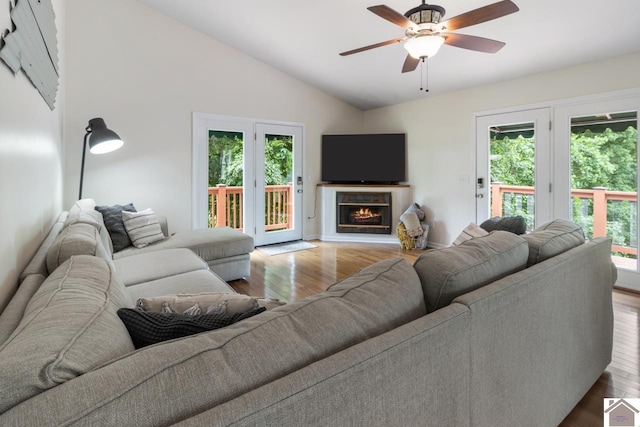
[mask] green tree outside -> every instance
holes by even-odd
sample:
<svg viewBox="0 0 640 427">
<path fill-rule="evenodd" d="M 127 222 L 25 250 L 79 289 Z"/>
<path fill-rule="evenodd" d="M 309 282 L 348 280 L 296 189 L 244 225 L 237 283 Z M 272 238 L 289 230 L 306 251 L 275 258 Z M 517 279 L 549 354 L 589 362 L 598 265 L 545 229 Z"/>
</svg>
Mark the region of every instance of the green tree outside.
<svg viewBox="0 0 640 427">
<path fill-rule="evenodd" d="M 243 133 L 239 132 L 209 131 L 209 187 L 215 187 L 219 184 L 224 184 L 229 187 L 243 187 L 244 151 Z M 293 137 L 288 135 L 266 135 L 265 146 L 265 185 L 286 185 L 292 182 L 293 174 Z M 228 201 L 229 208 L 235 211 L 236 218 L 241 216 L 241 204 L 232 200 Z M 209 224 L 217 224 L 211 198 L 209 198 Z M 270 217 L 271 223 L 276 223 L 282 221 L 281 214 L 277 215 L 273 212 L 266 212 Z M 270 197 L 266 193 L 265 198 Z"/>
<path fill-rule="evenodd" d="M 616 191 L 637 191 L 637 129 L 630 126 L 622 131 L 614 131 L 609 128 L 599 133 L 588 130 L 578 133 L 572 133 L 571 148 L 571 184 L 573 189 L 589 189 L 601 187 Z M 535 138 L 519 135 L 514 138 L 505 137 L 501 139 L 493 138 L 490 142 L 491 181 L 509 185 L 534 186 L 534 178 Z M 637 202 L 609 202 L 607 209 L 607 234 L 613 239 L 614 243 L 626 246 L 636 246 Z M 587 236 L 593 236 L 593 200 L 573 198 L 573 221 L 583 226 Z M 521 215 L 525 217 L 530 228 L 533 223 L 533 197 L 505 197 L 502 210 L 510 215 Z"/>
<path fill-rule="evenodd" d="M 229 186 L 243 186 L 243 134 L 238 132 L 210 131 L 209 140 L 209 186 L 214 187 L 218 184 L 225 184 Z M 293 161 L 293 141 L 291 136 L 273 135 L 267 135 L 265 143 L 265 185 L 286 185 L 292 181 Z"/>
</svg>

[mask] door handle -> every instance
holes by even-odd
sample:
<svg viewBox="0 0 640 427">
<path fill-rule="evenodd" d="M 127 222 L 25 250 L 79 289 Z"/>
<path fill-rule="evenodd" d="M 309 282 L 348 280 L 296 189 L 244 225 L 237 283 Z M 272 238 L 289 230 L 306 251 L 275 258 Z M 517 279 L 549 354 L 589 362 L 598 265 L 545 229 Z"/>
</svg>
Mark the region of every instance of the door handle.
<svg viewBox="0 0 640 427">
<path fill-rule="evenodd" d="M 476 194 L 476 198 L 480 199 L 484 198 L 484 195 L 480 193 L 478 194 Z"/>
</svg>

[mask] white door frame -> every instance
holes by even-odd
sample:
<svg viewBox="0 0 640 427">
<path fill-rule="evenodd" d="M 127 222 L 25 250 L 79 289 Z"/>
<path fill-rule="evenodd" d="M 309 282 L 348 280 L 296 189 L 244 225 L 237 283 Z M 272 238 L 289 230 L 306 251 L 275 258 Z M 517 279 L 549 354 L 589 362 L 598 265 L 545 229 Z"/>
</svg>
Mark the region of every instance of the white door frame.
<svg viewBox="0 0 640 427">
<path fill-rule="evenodd" d="M 256 128 L 257 124 L 296 127 L 300 129 L 300 144 L 298 164 L 300 168 L 298 176 L 303 177 L 304 125 L 299 123 L 283 122 L 238 117 L 198 112 L 194 112 L 192 126 L 192 229 L 208 228 L 208 195 L 200 189 L 208 187 L 208 138 L 209 130 L 215 130 L 243 132 L 245 136 L 243 182 L 245 195 L 244 214 L 243 220 L 245 233 L 255 238 L 256 222 L 256 208 L 255 201 L 257 197 L 255 193 L 256 183 L 256 155 L 255 151 L 256 141 Z M 295 193 L 300 195 L 296 212 L 296 226 L 299 227 L 300 236 L 303 236 L 304 218 L 302 193 Z"/>
<path fill-rule="evenodd" d="M 551 181 L 550 177 L 551 169 L 551 140 L 549 128 L 550 108 L 537 108 L 533 109 L 483 115 L 476 115 L 475 120 L 476 150 L 476 222 L 480 223 L 489 218 L 490 192 L 491 188 L 489 163 L 489 134 L 488 130 L 490 126 L 524 123 L 533 123 L 535 140 L 535 221 L 539 225 L 552 219 Z M 482 186 L 478 183 L 481 178 Z"/>
</svg>

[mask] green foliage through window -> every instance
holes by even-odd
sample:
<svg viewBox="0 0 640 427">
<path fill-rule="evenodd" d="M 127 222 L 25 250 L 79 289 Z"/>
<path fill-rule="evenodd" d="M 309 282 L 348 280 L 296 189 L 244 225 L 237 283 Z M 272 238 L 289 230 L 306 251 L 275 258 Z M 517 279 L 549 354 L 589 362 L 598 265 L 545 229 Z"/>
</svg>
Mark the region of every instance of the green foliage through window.
<svg viewBox="0 0 640 427">
<path fill-rule="evenodd" d="M 593 132 L 589 130 L 571 134 L 571 189 L 590 189 L 601 187 L 614 191 L 637 192 L 637 129 L 629 125 L 625 130 L 615 131 L 608 128 L 601 132 Z M 497 182 L 507 185 L 535 186 L 535 137 L 516 136 L 510 137 L 492 138 L 490 142 L 490 157 L 491 183 Z M 616 245 L 637 247 L 637 202 L 621 201 L 609 201 L 607 207 L 607 233 Z M 503 215 L 523 215 L 529 225 L 533 223 L 533 197 L 512 193 L 503 199 Z M 593 237 L 593 200 L 574 197 L 572 202 L 573 220 L 582 226 L 588 237 Z"/>
</svg>

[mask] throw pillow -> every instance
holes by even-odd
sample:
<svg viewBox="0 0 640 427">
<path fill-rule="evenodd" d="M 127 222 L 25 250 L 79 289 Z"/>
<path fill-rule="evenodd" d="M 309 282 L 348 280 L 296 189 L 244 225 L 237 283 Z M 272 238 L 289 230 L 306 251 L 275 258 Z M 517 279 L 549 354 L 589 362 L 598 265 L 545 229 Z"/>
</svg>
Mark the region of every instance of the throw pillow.
<svg viewBox="0 0 640 427">
<path fill-rule="evenodd" d="M 258 308 L 245 313 L 227 314 L 206 314 L 193 316 L 186 314 L 171 314 L 148 312 L 139 309 L 121 308 L 116 312 L 129 332 L 134 345 L 136 349 L 168 340 L 179 338 L 224 327 L 253 316 L 267 310 L 264 308 Z"/>
<path fill-rule="evenodd" d="M 459 245 L 465 241 L 469 240 L 475 237 L 481 237 L 490 234 L 485 230 L 481 228 L 477 225 L 471 222 L 461 233 L 455 240 L 451 246 L 455 246 Z"/>
<path fill-rule="evenodd" d="M 420 236 L 423 232 L 418 216 L 413 212 L 406 212 L 401 215 L 400 219 L 405 226 L 407 234 L 411 237 L 415 237 Z"/>
<path fill-rule="evenodd" d="M 524 217 L 520 216 L 515 216 L 511 217 L 494 217 L 487 220 L 480 224 L 480 227 L 488 232 L 496 230 L 508 231 L 518 235 L 525 234 L 526 232 L 526 221 Z"/>
<path fill-rule="evenodd" d="M 404 214 L 411 213 L 415 213 L 420 221 L 421 221 L 425 218 L 425 214 L 420 207 L 421 206 L 417 203 L 413 203 L 410 207 L 405 210 Z"/>
<path fill-rule="evenodd" d="M 122 215 L 122 211 L 128 211 L 135 212 L 136 210 L 132 203 L 126 205 L 100 206 L 96 206 L 95 209 L 101 213 L 103 217 L 103 220 L 108 231 L 113 245 L 113 252 L 115 253 L 132 245 L 131 241 L 124 226 Z"/>
<path fill-rule="evenodd" d="M 162 312 L 183 313 L 197 304 L 202 312 L 207 312 L 210 307 L 226 302 L 226 314 L 232 314 L 246 312 L 260 307 L 257 299 L 246 295 L 233 293 L 206 292 L 197 294 L 176 294 L 163 296 L 143 298 L 138 299 L 135 306 L 148 312 Z"/>
<path fill-rule="evenodd" d="M 165 238 L 157 218 L 152 209 L 149 208 L 138 212 L 131 212 L 126 210 L 122 211 L 122 219 L 127 233 L 133 245 L 139 249 L 153 243 L 163 240 Z"/>
</svg>

